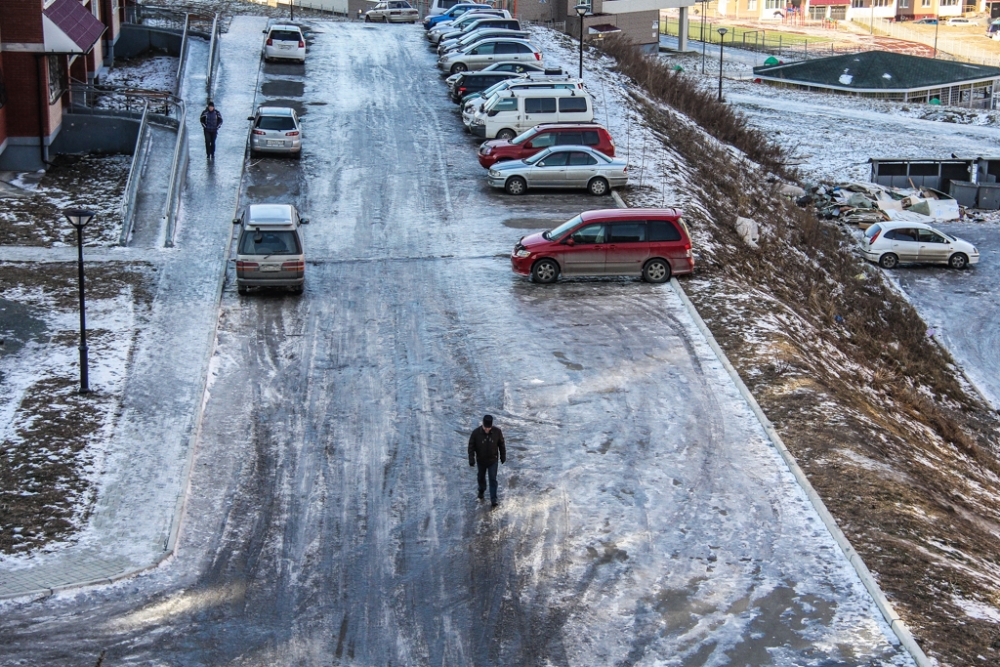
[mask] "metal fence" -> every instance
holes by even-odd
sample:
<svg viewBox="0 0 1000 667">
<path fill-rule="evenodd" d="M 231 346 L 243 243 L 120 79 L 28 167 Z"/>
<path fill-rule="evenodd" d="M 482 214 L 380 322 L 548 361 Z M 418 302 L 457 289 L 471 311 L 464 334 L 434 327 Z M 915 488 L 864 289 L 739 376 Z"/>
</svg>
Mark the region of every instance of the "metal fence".
<svg viewBox="0 0 1000 667">
<path fill-rule="evenodd" d="M 220 60 L 220 30 L 219 15 L 215 14 L 211 31 L 211 35 L 207 67 L 206 84 L 206 94 L 209 100 L 213 97 L 213 86 L 215 74 Z"/>
<path fill-rule="evenodd" d="M 856 53 L 872 49 L 868 46 L 864 47 L 831 39 L 813 40 L 796 39 L 792 41 L 784 34 L 770 34 L 765 30 L 734 30 L 729 24 L 726 36 L 719 35 L 716 24 L 707 21 L 703 26 L 697 22 L 691 22 L 688 35 L 690 40 L 717 45 L 724 42 L 725 48 L 737 48 L 749 51 L 771 55 L 783 60 L 794 61 Z M 676 21 L 660 20 L 660 34 L 679 37 L 679 25 Z"/>
<path fill-rule="evenodd" d="M 166 232 L 165 247 L 173 247 L 176 225 L 176 218 L 187 168 L 188 152 L 186 123 L 182 122 L 179 126 L 168 186 L 167 195 L 163 216 Z M 179 100 L 179 111 L 183 119 L 185 112 L 185 104 Z"/>
<path fill-rule="evenodd" d="M 871 33 L 930 46 L 936 50 L 936 57 L 957 60 L 970 63 L 994 66 L 1000 66 L 1000 54 L 993 53 L 962 40 L 938 36 L 925 34 L 908 27 L 903 23 L 891 21 L 883 18 L 877 18 L 872 22 L 871 17 L 860 16 L 853 18 L 853 22 L 869 29 Z"/>
<path fill-rule="evenodd" d="M 126 247 L 134 225 L 135 211 L 139 184 L 151 144 L 148 129 L 149 107 L 147 100 L 143 100 L 143 112 L 124 193 L 120 207 L 122 222 L 122 230 L 119 240 L 119 245 Z"/>
</svg>

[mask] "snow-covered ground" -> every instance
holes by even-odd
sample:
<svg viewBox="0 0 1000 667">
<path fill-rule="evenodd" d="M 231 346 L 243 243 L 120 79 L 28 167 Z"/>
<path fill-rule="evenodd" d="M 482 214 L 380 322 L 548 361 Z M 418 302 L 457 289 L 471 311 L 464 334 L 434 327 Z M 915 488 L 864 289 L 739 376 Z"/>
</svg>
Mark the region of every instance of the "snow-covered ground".
<svg viewBox="0 0 1000 667">
<path fill-rule="evenodd" d="M 152 90 L 172 92 L 175 86 L 177 69 L 179 61 L 178 57 L 150 52 L 130 59 L 116 59 L 114 66 L 107 70 L 101 81 L 102 84 L 133 89 Z"/>
</svg>

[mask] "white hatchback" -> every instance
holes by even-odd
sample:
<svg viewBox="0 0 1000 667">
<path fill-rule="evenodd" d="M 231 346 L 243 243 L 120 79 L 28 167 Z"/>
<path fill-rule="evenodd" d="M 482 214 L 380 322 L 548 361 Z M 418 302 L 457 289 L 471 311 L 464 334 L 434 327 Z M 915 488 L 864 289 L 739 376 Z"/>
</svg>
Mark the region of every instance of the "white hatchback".
<svg viewBox="0 0 1000 667">
<path fill-rule="evenodd" d="M 263 51 L 264 60 L 281 59 L 295 60 L 304 63 L 306 58 L 305 40 L 299 27 L 294 25 L 284 24 L 275 24 L 262 32 L 267 35 Z"/>
<path fill-rule="evenodd" d="M 977 248 L 971 243 L 944 233 L 926 224 L 910 222 L 881 222 L 872 225 L 867 229 L 861 242 L 862 253 L 866 259 L 877 263 L 882 267 L 888 269 L 894 268 L 900 263 L 921 263 L 944 264 L 956 269 L 962 269 L 979 262 L 980 254 Z"/>
</svg>

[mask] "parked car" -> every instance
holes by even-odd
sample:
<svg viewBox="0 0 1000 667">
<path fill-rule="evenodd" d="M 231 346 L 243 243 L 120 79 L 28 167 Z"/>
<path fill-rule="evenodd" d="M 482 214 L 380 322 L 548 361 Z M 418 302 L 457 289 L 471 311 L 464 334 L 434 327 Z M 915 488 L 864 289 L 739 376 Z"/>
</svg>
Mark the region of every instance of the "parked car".
<svg viewBox="0 0 1000 667">
<path fill-rule="evenodd" d="M 454 87 L 449 94 L 451 99 L 460 104 L 470 95 L 479 93 L 496 85 L 501 82 L 520 77 L 521 75 L 515 72 L 481 71 L 477 72 L 466 72 L 461 74 Z"/>
<path fill-rule="evenodd" d="M 374 7 L 365 14 L 365 22 L 386 22 L 415 23 L 419 21 L 419 14 L 418 10 L 414 8 L 405 0 L 389 0 L 387 1 L 377 2 Z"/>
<path fill-rule="evenodd" d="M 914 24 L 919 24 L 938 25 L 938 18 L 925 18 L 913 21 Z"/>
<path fill-rule="evenodd" d="M 298 26 L 286 24 L 276 24 L 263 31 L 266 36 L 263 53 L 264 62 L 275 59 L 286 59 L 295 60 L 304 63 L 306 58 L 305 41 L 301 30 Z"/>
<path fill-rule="evenodd" d="M 433 0 L 427 12 L 428 16 L 438 16 L 446 13 L 460 5 L 473 4 L 475 3 L 465 3 L 460 0 Z"/>
<path fill-rule="evenodd" d="M 510 14 L 506 10 L 492 9 L 475 9 L 468 12 L 459 17 L 452 22 L 443 22 L 428 31 L 426 35 L 427 39 L 435 46 L 440 42 L 444 35 L 449 35 L 448 39 L 454 37 L 464 29 L 474 23 L 485 18 L 511 20 Z"/>
<path fill-rule="evenodd" d="M 475 31 L 486 28 L 503 29 L 522 31 L 519 19 L 500 16 L 493 16 L 479 12 L 472 14 L 467 14 L 465 21 L 455 25 L 452 30 L 442 32 L 436 41 L 438 45 L 453 39 L 459 39 Z"/>
<path fill-rule="evenodd" d="M 976 25 L 977 22 L 975 20 L 963 17 L 949 17 L 946 22 L 948 26 L 961 26 Z"/>
<path fill-rule="evenodd" d="M 553 85 L 551 89 L 547 87 L 506 91 L 501 94 L 495 94 L 470 121 L 470 130 L 474 135 L 488 139 L 512 139 L 521 133 L 539 124 L 572 122 L 577 123 L 588 123 L 594 121 L 593 102 L 584 89 L 565 89 Z"/>
<path fill-rule="evenodd" d="M 526 62 L 510 61 L 512 62 L 496 62 L 479 71 L 482 72 L 489 72 L 493 71 L 500 72 L 513 72 L 521 74 L 536 73 L 543 73 L 547 70 L 542 66 Z M 464 73 L 457 73 L 448 76 L 446 80 L 449 89 L 454 88 L 456 82 Z M 563 71 L 559 69 L 560 75 Z"/>
<path fill-rule="evenodd" d="M 902 263 L 921 263 L 944 264 L 956 269 L 962 269 L 979 262 L 980 255 L 978 249 L 971 243 L 944 233 L 926 224 L 909 222 L 881 222 L 872 225 L 866 230 L 861 243 L 862 254 L 870 261 L 877 262 L 882 268 L 891 269 Z"/>
<path fill-rule="evenodd" d="M 988 25 L 985 33 L 987 37 L 997 39 L 997 33 L 1000 32 L 1000 19 L 993 19 Z"/>
<path fill-rule="evenodd" d="M 296 157 L 301 157 L 302 141 L 302 132 L 300 122 L 294 109 L 283 107 L 259 107 L 255 115 L 247 118 L 253 122 L 250 137 L 250 155 L 254 156 L 261 153 L 275 153 L 290 154 Z"/>
<path fill-rule="evenodd" d="M 508 38 L 492 38 L 469 46 L 461 51 L 447 54 L 439 59 L 438 67 L 452 74 L 464 71 L 471 71 L 480 70 L 496 61 L 525 61 L 538 64 L 543 64 L 542 54 L 534 45 L 527 41 Z"/>
<path fill-rule="evenodd" d="M 483 91 L 478 95 L 474 93 L 466 96 L 462 101 L 462 119 L 466 130 L 471 132 L 473 124 L 484 125 L 488 117 L 483 108 L 495 98 L 506 91 L 511 91 L 512 95 L 522 91 L 530 90 L 534 91 L 559 89 L 578 90 L 582 91 L 583 85 L 581 80 L 564 73 L 557 69 L 551 69 L 540 73 L 531 73 L 499 84 Z M 513 138 L 519 133 L 512 130 L 508 132 L 504 131 L 504 138 Z M 498 105 L 501 109 L 505 106 L 510 106 L 510 103 Z M 586 118 L 577 118 L 576 121 L 586 121 Z"/>
<path fill-rule="evenodd" d="M 490 186 L 503 189 L 510 195 L 521 195 L 531 188 L 567 188 L 586 189 L 595 196 L 607 195 L 612 188 L 627 185 L 627 163 L 623 160 L 612 158 L 588 147 L 578 146 L 559 146 L 546 149 L 524 160 L 515 160 L 496 163 L 489 169 L 487 180 Z"/>
<path fill-rule="evenodd" d="M 255 204 L 247 207 L 242 216 L 234 219 L 234 224 L 241 226 L 237 246 L 236 274 L 239 294 L 246 294 L 249 287 L 286 287 L 297 293 L 302 293 L 304 282 L 305 256 L 299 226 L 309 221 L 300 217 L 295 207 L 289 204 Z"/>
<path fill-rule="evenodd" d="M 610 157 L 615 157 L 615 145 L 607 129 L 595 123 L 559 124 L 539 125 L 511 140 L 491 140 L 483 143 L 478 152 L 478 158 L 481 166 L 488 168 L 496 163 L 511 160 L 522 160 L 552 146 L 588 146 Z"/>
<path fill-rule="evenodd" d="M 518 275 L 529 275 L 537 283 L 553 283 L 561 276 L 636 275 L 651 283 L 665 283 L 671 276 L 692 273 L 694 265 L 690 235 L 679 209 L 608 209 L 589 211 L 581 214 L 552 230 L 523 237 L 515 246 L 511 256 L 512 270 Z"/>
<path fill-rule="evenodd" d="M 433 28 L 438 24 L 444 21 L 451 21 L 459 17 L 468 11 L 475 8 L 488 9 L 493 8 L 489 5 L 467 2 L 460 2 L 452 5 L 449 9 L 437 14 L 433 13 L 434 9 L 433 5 L 423 21 L 423 25 L 426 30 Z"/>
<path fill-rule="evenodd" d="M 437 49 L 439 57 L 451 52 L 458 51 L 472 44 L 491 38 L 503 37 L 527 40 L 530 36 L 527 31 L 512 30 L 503 28 L 494 28 L 486 27 L 470 32 L 459 38 L 451 39 L 443 41 L 439 44 Z"/>
</svg>

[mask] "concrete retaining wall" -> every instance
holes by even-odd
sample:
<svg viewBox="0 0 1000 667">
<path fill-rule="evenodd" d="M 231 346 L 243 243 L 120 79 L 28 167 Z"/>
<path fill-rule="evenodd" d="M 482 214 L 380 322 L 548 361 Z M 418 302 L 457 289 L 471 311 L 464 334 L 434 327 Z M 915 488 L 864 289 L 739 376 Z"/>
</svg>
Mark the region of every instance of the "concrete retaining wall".
<svg viewBox="0 0 1000 667">
<path fill-rule="evenodd" d="M 136 144 L 140 122 L 140 118 L 126 118 L 110 116 L 65 114 L 60 132 L 50 147 L 50 154 L 67 153 L 111 153 L 132 154 Z"/>
<path fill-rule="evenodd" d="M 179 56 L 181 47 L 182 35 L 179 31 L 151 28 L 145 26 L 129 24 L 125 24 L 121 26 L 122 31 L 115 46 L 115 56 L 121 58 L 131 58 L 151 49 L 165 52 L 174 56 Z"/>
</svg>

